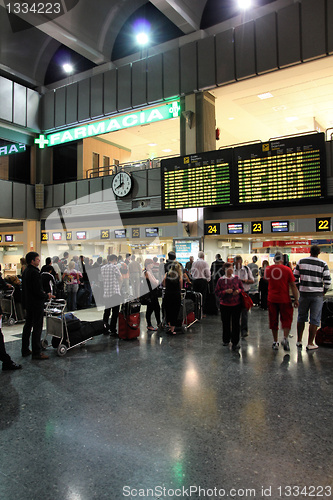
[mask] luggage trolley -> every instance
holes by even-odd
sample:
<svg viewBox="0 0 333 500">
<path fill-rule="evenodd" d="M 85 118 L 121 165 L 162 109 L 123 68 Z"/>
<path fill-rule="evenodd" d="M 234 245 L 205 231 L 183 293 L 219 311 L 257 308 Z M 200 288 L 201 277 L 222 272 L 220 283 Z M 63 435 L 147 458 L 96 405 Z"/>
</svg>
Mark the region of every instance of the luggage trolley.
<svg viewBox="0 0 333 500">
<path fill-rule="evenodd" d="M 19 322 L 24 321 L 24 317 L 23 310 L 21 303 L 15 303 L 14 295 L 15 289 L 16 288 L 9 288 L 4 290 L 1 299 L 1 306 L 3 313 L 3 315 L 7 322 L 8 326 L 11 326 Z"/>
<path fill-rule="evenodd" d="M 192 299 L 187 298 L 188 291 L 182 288 L 181 293 L 181 305 L 179 314 L 178 319 L 178 325 L 175 326 L 177 331 L 181 330 L 184 333 L 186 333 L 187 329 L 191 327 L 195 323 L 201 319 L 196 313 L 196 308 L 194 303 Z M 164 315 L 164 310 L 163 312 L 163 325 L 167 327 L 166 322 Z M 163 299 L 165 294 L 165 290 L 163 287 L 162 292 L 162 297 Z M 201 314 L 201 308 L 200 311 Z"/>
<path fill-rule="evenodd" d="M 57 348 L 57 355 L 63 357 L 67 352 L 67 351 L 79 345 L 84 345 L 87 341 L 93 339 L 91 337 L 81 342 L 71 345 L 67 325 L 65 314 L 65 311 L 67 303 L 65 299 L 51 299 L 46 305 L 44 312 L 46 316 L 46 331 L 44 339 L 42 341 L 42 347 L 45 348 L 48 346 L 48 342 L 46 338 L 48 335 L 60 339 Z"/>
</svg>

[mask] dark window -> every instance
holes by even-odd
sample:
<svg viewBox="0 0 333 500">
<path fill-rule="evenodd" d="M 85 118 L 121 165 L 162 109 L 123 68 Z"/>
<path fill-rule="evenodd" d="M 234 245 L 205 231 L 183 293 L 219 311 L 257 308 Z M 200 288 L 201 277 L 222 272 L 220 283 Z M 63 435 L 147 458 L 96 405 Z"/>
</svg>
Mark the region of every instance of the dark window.
<svg viewBox="0 0 333 500">
<path fill-rule="evenodd" d="M 54 146 L 53 149 L 53 182 L 54 184 L 76 180 L 77 180 L 77 143 L 66 144 L 68 145 Z"/>
</svg>

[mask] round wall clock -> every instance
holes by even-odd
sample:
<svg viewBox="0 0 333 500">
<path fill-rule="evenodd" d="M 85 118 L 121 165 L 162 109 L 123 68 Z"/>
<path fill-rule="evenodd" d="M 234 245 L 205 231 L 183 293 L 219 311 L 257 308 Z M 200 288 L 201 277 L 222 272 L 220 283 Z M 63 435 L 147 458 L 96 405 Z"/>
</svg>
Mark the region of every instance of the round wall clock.
<svg viewBox="0 0 333 500">
<path fill-rule="evenodd" d="M 112 183 L 112 187 L 113 193 L 117 196 L 121 198 L 127 196 L 130 192 L 132 188 L 132 179 L 131 175 L 126 172 L 118 172 L 114 177 Z"/>
</svg>

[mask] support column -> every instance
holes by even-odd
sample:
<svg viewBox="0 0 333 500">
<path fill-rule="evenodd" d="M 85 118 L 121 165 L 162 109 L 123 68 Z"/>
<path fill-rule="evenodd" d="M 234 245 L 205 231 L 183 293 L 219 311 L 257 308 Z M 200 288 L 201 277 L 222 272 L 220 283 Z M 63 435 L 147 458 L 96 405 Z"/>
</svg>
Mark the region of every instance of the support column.
<svg viewBox="0 0 333 500">
<path fill-rule="evenodd" d="M 206 91 L 185 96 L 181 98 L 180 133 L 180 154 L 181 156 L 199 153 L 206 151 L 211 151 L 216 149 L 216 136 L 215 131 L 216 127 L 215 110 L 215 96 Z"/>
<path fill-rule="evenodd" d="M 53 183 L 53 148 L 45 148 L 44 149 L 36 148 L 36 165 L 35 178 L 31 180 L 33 184 L 40 183 L 46 185 Z"/>
<path fill-rule="evenodd" d="M 41 225 L 40 221 L 23 221 L 23 251 L 25 256 L 29 251 L 34 251 L 41 254 Z"/>
<path fill-rule="evenodd" d="M 211 151 L 216 149 L 216 138 L 215 97 L 207 91 L 187 95 L 181 98 L 180 133 L 180 156 L 192 155 L 207 151 Z M 200 208 L 197 212 L 199 217 L 196 222 L 192 223 L 191 235 L 203 238 L 204 234 L 204 209 Z M 180 220 L 182 216 L 182 211 L 178 209 L 178 233 L 180 234 L 181 227 Z"/>
</svg>

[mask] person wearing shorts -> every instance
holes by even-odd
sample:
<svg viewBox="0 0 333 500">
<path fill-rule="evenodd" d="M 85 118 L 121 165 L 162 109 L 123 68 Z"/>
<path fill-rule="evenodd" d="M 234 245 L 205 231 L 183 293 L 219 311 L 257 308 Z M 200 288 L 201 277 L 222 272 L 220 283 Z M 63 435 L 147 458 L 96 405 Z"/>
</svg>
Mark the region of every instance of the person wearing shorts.
<svg viewBox="0 0 333 500">
<path fill-rule="evenodd" d="M 302 259 L 298 262 L 294 271 L 294 275 L 299 289 L 300 295 L 299 307 L 297 325 L 297 347 L 302 349 L 302 338 L 306 322 L 308 322 L 308 317 L 310 312 L 309 330 L 307 349 L 308 351 L 317 349 L 318 347 L 314 342 L 317 330 L 320 324 L 323 304 L 323 297 L 330 287 L 331 279 L 329 269 L 325 261 L 319 259 L 320 249 L 318 245 L 312 245 L 310 251 L 310 257 Z"/>
<path fill-rule="evenodd" d="M 265 274 L 265 278 L 268 282 L 268 303 L 269 325 L 273 335 L 273 343 L 272 348 L 276 351 L 279 347 L 278 337 L 279 319 L 280 316 L 281 325 L 284 333 L 284 337 L 281 343 L 286 351 L 290 350 L 289 342 L 288 338 L 290 331 L 293 318 L 293 308 L 289 292 L 289 286 L 290 286 L 295 300 L 294 307 L 298 307 L 298 291 L 295 283 L 295 279 L 291 269 L 283 264 L 283 253 L 277 252 L 274 257 L 274 265 L 266 267 Z"/>
</svg>

